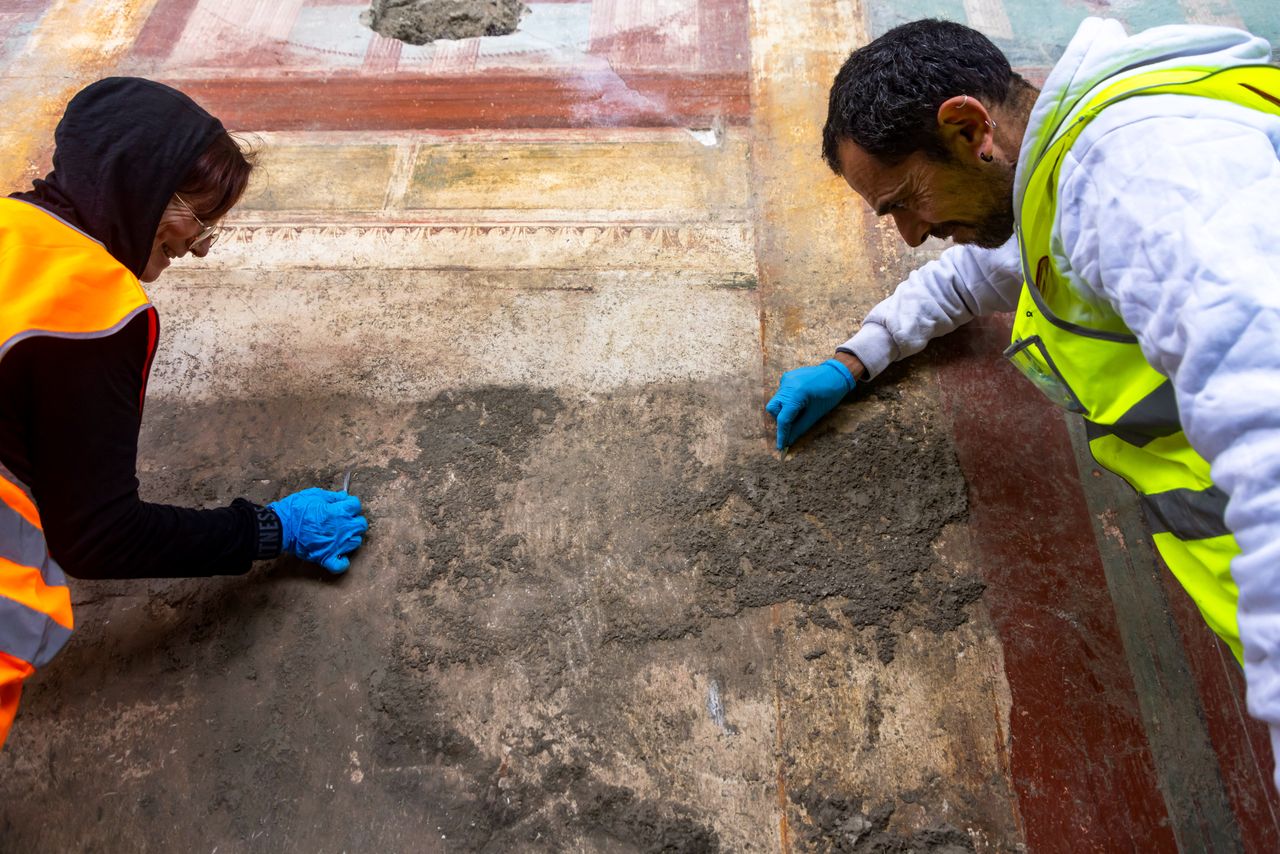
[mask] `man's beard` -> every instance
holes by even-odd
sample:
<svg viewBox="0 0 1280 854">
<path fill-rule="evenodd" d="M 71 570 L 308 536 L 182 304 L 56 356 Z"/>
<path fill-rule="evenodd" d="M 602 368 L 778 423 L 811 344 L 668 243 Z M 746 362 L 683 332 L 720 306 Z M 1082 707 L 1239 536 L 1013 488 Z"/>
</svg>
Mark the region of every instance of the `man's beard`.
<svg viewBox="0 0 1280 854">
<path fill-rule="evenodd" d="M 997 248 L 1005 244 L 1014 233 L 1015 221 L 1013 206 L 1013 186 L 1015 170 L 1014 166 L 1001 163 L 997 166 L 984 169 L 984 179 L 989 206 L 984 214 L 973 226 L 974 236 L 961 242 L 989 249 Z"/>
</svg>

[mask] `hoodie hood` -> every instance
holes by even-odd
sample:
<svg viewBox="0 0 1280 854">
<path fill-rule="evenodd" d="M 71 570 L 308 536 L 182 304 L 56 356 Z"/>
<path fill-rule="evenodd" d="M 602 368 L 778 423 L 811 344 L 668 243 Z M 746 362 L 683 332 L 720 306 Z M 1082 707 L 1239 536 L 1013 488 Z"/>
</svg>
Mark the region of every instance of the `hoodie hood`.
<svg viewBox="0 0 1280 854">
<path fill-rule="evenodd" d="M 1059 61 L 1051 71 L 1033 108 L 1021 148 L 1015 178 L 1014 199 L 1021 199 L 1035 163 L 1056 135 L 1058 129 L 1065 127 L 1088 100 L 1089 93 L 1101 84 L 1133 74 L 1166 69 L 1193 67 L 1208 69 L 1270 62 L 1270 47 L 1267 41 L 1240 30 L 1222 27 L 1179 25 L 1156 27 L 1129 37 L 1118 21 L 1090 17 L 1084 20 Z"/>
<path fill-rule="evenodd" d="M 162 213 L 197 158 L 224 129 L 221 123 L 187 96 L 171 87 L 141 78 L 113 77 L 91 84 L 73 97 L 56 129 L 52 171 L 43 179 L 36 180 L 32 189 L 12 196 L 43 208 L 102 243 L 120 263 L 138 277 L 145 269 Z"/>
</svg>

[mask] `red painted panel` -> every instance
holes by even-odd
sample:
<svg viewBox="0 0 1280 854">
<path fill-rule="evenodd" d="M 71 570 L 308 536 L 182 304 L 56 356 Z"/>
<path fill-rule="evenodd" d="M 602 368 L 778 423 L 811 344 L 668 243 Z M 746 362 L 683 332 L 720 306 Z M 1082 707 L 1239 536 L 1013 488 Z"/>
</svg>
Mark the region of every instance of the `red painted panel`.
<svg viewBox="0 0 1280 854">
<path fill-rule="evenodd" d="M 698 26 L 699 38 L 698 47 L 700 68 L 709 71 L 723 71 L 740 70 L 745 73 L 750 68 L 749 0 L 699 0 L 698 11 Z"/>
<path fill-rule="evenodd" d="M 698 9 L 696 3 L 662 4 L 655 6 L 643 6 L 622 0 L 595 0 L 591 8 L 589 53 L 606 58 L 611 68 L 625 70 L 642 68 L 657 69 L 684 66 L 691 52 L 689 40 L 698 38 Z"/>
<path fill-rule="evenodd" d="M 952 418 L 959 459 L 970 485 L 970 521 L 979 562 L 989 586 L 984 598 L 1002 643 L 1013 702 L 1010 728 L 1012 776 L 1030 850 L 1037 852 L 1176 851 L 1094 535 L 1063 417 L 998 356 L 1010 336 L 1006 317 L 980 320 L 933 345 L 946 356 L 938 374 L 944 399 Z"/>
<path fill-rule="evenodd" d="M 370 6 L 369 0 L 304 0 L 304 6 L 311 7 L 327 7 L 340 6 L 364 9 Z M 593 0 L 523 0 L 528 5 L 535 5 L 558 4 L 562 5 L 575 4 L 581 5 L 590 4 Z"/>
<path fill-rule="evenodd" d="M 1280 798 L 1272 781 L 1274 765 L 1268 730 L 1265 724 L 1250 717 L 1245 706 L 1245 682 L 1243 673 L 1229 650 L 1207 627 L 1194 604 L 1169 571 L 1162 566 L 1162 574 L 1171 607 L 1182 634 L 1193 674 L 1196 679 L 1210 737 L 1218 755 L 1221 775 L 1248 852 L 1280 852 Z"/>
<path fill-rule="evenodd" d="M 54 0 L 6 0 L 3 5 L 3 14 L 18 15 L 28 19 L 41 16 L 54 4 Z"/>
<path fill-rule="evenodd" d="M 384 75 L 394 73 L 399 63 L 404 43 L 396 39 L 387 38 L 376 34 L 369 42 L 362 67 L 363 73 Z"/>
<path fill-rule="evenodd" d="M 592 72 L 571 76 L 507 75 L 420 77 L 415 76 L 365 77 L 350 75 L 312 77 L 164 79 L 192 97 L 233 129 L 267 131 L 296 130 L 382 130 L 499 128 L 518 129 L 582 127 L 705 127 L 718 116 L 734 124 L 749 120 L 749 86 L 746 74 L 673 75 L 660 73 L 627 75 L 625 80 L 612 73 Z"/>
<path fill-rule="evenodd" d="M 163 60 L 168 58 L 174 46 L 180 39 L 199 0 L 160 0 L 147 19 L 132 49 L 135 56 L 158 60 Z"/>
</svg>

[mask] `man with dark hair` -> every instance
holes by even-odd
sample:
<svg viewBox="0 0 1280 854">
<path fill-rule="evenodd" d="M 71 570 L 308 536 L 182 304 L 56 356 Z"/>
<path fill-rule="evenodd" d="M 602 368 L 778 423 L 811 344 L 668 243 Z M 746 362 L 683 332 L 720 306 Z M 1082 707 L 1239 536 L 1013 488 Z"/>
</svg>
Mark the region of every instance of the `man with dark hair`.
<svg viewBox="0 0 1280 854">
<path fill-rule="evenodd" d="M 1171 25 L 1128 37 L 1117 22 L 1088 18 L 1038 92 L 1013 72 L 998 48 L 974 29 L 943 21 L 919 21 L 898 27 L 849 56 L 832 85 L 822 153 L 827 163 L 880 215 L 892 215 L 905 242 L 916 247 L 931 235 L 958 244 L 909 276 L 824 363 L 786 372 L 766 410 L 777 419 L 777 447 L 784 450 L 863 381 L 978 315 L 1014 310 L 1013 336 L 1005 355 L 1056 404 L 1084 417 L 1093 457 L 1135 487 L 1163 559 L 1246 670 L 1250 711 L 1271 726 L 1273 747 L 1280 745 L 1280 221 L 1273 212 L 1280 195 L 1280 68 L 1271 65 L 1269 44 L 1242 31 Z"/>
<path fill-rule="evenodd" d="M 840 175 L 839 142 L 847 138 L 887 163 L 898 163 L 915 151 L 924 151 L 941 160 L 949 155 L 936 127 L 937 105 L 959 90 L 987 104 L 1007 104 L 1012 96 L 1022 95 L 1022 103 L 1029 111 L 1038 91 L 1013 71 L 1004 55 L 982 34 L 966 26 L 948 21 L 924 20 L 901 25 L 882 38 L 852 53 L 840 70 L 830 91 L 828 117 L 823 133 L 822 157 Z"/>
</svg>

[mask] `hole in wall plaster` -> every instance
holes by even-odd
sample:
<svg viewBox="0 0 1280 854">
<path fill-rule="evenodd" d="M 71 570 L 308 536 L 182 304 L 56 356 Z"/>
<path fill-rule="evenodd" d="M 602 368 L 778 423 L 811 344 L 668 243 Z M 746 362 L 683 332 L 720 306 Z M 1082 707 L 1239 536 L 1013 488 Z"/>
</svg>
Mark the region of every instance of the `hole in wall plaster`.
<svg viewBox="0 0 1280 854">
<path fill-rule="evenodd" d="M 529 8 L 520 0 L 375 0 L 362 17 L 362 21 L 380 35 L 414 45 L 421 45 L 443 39 L 451 40 L 510 34 L 517 29 L 520 19 Z"/>
<path fill-rule="evenodd" d="M 722 116 L 716 116 L 707 127 L 690 127 L 685 130 L 699 143 L 707 147 L 718 147 L 723 141 L 725 134 L 725 122 Z"/>
<path fill-rule="evenodd" d="M 695 140 L 704 146 L 709 147 L 713 147 L 719 144 L 719 137 L 715 129 L 711 128 L 703 129 L 697 129 L 691 128 L 687 130 Z"/>
</svg>

